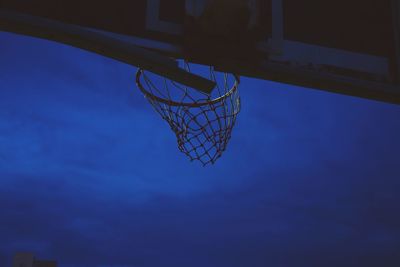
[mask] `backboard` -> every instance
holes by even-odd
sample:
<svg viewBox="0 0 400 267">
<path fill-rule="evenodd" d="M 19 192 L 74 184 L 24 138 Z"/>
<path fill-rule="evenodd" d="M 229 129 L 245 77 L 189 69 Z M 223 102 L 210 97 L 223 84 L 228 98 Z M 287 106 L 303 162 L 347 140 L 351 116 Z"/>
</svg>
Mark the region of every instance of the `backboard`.
<svg viewBox="0 0 400 267">
<path fill-rule="evenodd" d="M 84 0 L 0 0 L 0 10 L 14 12 L 52 21 L 64 25 L 73 26 L 132 45 L 139 50 L 133 51 L 134 57 L 126 60 L 116 52 L 110 56 L 105 49 L 97 49 L 96 44 L 87 45 L 77 44 L 71 41 L 71 34 L 68 40 L 50 35 L 37 34 L 38 25 L 27 31 L 27 25 L 12 26 L 11 19 L 6 24 L 0 12 L 0 30 L 12 31 L 59 41 L 104 54 L 125 62 L 139 65 L 159 73 L 165 73 L 173 78 L 184 80 L 189 83 L 197 79 L 177 70 L 169 59 L 185 58 L 200 64 L 212 65 L 223 71 L 256 78 L 264 79 L 394 103 L 400 103 L 400 4 L 395 0 L 220 0 L 118 0 L 110 1 Z M 213 84 L 200 79 L 201 87 L 206 90 Z M 136 56 L 145 50 L 150 54 L 140 60 Z M 211 18 L 209 25 L 200 21 L 206 17 Z M 240 29 L 239 21 L 245 21 L 246 29 Z M 231 31 L 235 20 L 237 24 L 236 31 Z M 58 27 L 58 33 L 66 28 Z"/>
</svg>

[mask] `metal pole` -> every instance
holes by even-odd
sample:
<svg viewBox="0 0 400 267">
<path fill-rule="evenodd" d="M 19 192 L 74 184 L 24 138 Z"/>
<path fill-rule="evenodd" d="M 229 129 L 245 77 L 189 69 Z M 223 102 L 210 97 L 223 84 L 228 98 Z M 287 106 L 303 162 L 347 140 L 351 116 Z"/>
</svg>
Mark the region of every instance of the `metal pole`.
<svg viewBox="0 0 400 267">
<path fill-rule="evenodd" d="M 396 60 L 395 58 L 396 65 L 396 69 L 394 82 L 398 85 L 400 85 L 400 4 L 398 0 L 392 0 L 391 2 L 392 6 L 393 22 L 393 32 L 395 39 L 395 47 L 396 53 L 395 51 Z"/>
</svg>

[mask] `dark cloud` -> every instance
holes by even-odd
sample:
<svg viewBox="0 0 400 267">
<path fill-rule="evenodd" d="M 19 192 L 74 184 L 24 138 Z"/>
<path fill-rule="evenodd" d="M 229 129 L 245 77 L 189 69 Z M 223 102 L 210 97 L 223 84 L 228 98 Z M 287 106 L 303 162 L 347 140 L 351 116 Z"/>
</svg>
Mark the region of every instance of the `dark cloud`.
<svg viewBox="0 0 400 267">
<path fill-rule="evenodd" d="M 353 196 L 349 193 L 349 199 L 337 199 L 337 195 L 344 194 L 355 189 L 338 190 L 330 196 L 322 196 L 314 192 L 309 192 L 308 197 L 300 197 L 307 186 L 289 191 L 282 185 L 278 194 L 270 194 L 264 190 L 268 183 L 263 180 L 235 192 L 214 192 L 191 197 L 173 197 L 166 195 L 155 195 L 145 203 L 133 204 L 102 199 L 91 194 L 75 194 L 77 190 L 89 192 L 73 185 L 43 182 L 49 178 L 31 181 L 20 176 L 13 176 L 19 189 L 22 183 L 27 186 L 23 200 L 16 200 L 13 194 L 2 193 L 1 203 L 8 203 L 3 223 L 9 227 L 3 230 L 5 239 L 13 245 L 13 240 L 25 240 L 25 244 L 37 240 L 45 242 L 48 255 L 56 255 L 63 263 L 77 263 L 87 266 L 98 266 L 102 264 L 135 264 L 139 266 L 173 265 L 214 266 L 220 265 L 241 266 L 249 263 L 254 266 L 264 266 L 272 264 L 287 266 L 306 266 L 312 264 L 332 266 L 339 264 L 349 266 L 380 261 L 399 260 L 395 253 L 400 241 L 399 218 L 395 214 L 398 205 L 386 207 L 388 203 L 378 198 L 373 208 L 366 197 Z M 391 212 L 391 225 L 377 220 L 384 207 Z M 349 262 L 343 262 L 345 258 L 353 259 Z M 398 197 L 391 200 L 398 203 Z M 19 242 L 11 248 L 18 248 Z"/>
</svg>

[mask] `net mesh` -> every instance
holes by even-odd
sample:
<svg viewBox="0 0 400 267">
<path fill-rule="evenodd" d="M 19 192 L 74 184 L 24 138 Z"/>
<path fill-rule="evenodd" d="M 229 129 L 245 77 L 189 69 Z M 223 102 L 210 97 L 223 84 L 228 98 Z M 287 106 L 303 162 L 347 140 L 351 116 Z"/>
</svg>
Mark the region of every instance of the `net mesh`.
<svg viewBox="0 0 400 267">
<path fill-rule="evenodd" d="M 196 72 L 204 75 L 208 75 L 210 80 L 216 82 L 217 86 L 210 95 L 202 93 L 195 89 L 184 86 L 166 78 L 158 76 L 140 69 L 137 74 L 137 83 L 139 88 L 156 111 L 169 125 L 176 136 L 179 150 L 189 157 L 193 161 L 200 161 L 204 166 L 208 164 L 214 164 L 221 156 L 226 149 L 232 133 L 232 130 L 236 122 L 236 118 L 240 110 L 240 98 L 238 90 L 239 78 L 234 75 L 216 72 L 213 67 L 209 67 L 207 71 L 201 70 L 197 67 Z M 187 71 L 191 71 L 191 66 L 185 62 L 184 67 Z"/>
</svg>

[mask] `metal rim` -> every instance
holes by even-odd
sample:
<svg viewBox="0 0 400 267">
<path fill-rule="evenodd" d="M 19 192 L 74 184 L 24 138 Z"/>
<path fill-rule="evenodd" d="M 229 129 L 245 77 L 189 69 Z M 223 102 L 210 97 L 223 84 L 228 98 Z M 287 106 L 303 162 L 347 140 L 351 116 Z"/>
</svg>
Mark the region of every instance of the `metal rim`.
<svg viewBox="0 0 400 267">
<path fill-rule="evenodd" d="M 152 100 L 166 104 L 170 106 L 174 106 L 195 107 L 200 107 L 202 106 L 215 104 L 220 102 L 232 95 L 235 91 L 237 91 L 240 80 L 238 76 L 234 74 L 230 74 L 235 78 L 235 82 L 230 90 L 225 94 L 217 98 L 208 101 L 198 102 L 199 103 L 194 102 L 190 103 L 191 102 L 178 102 L 171 100 L 162 98 L 155 95 L 146 90 L 143 86 L 140 80 L 145 71 L 144 69 L 140 68 L 139 69 L 136 74 L 136 83 L 141 92 L 145 95 L 145 97 L 149 98 Z"/>
</svg>

